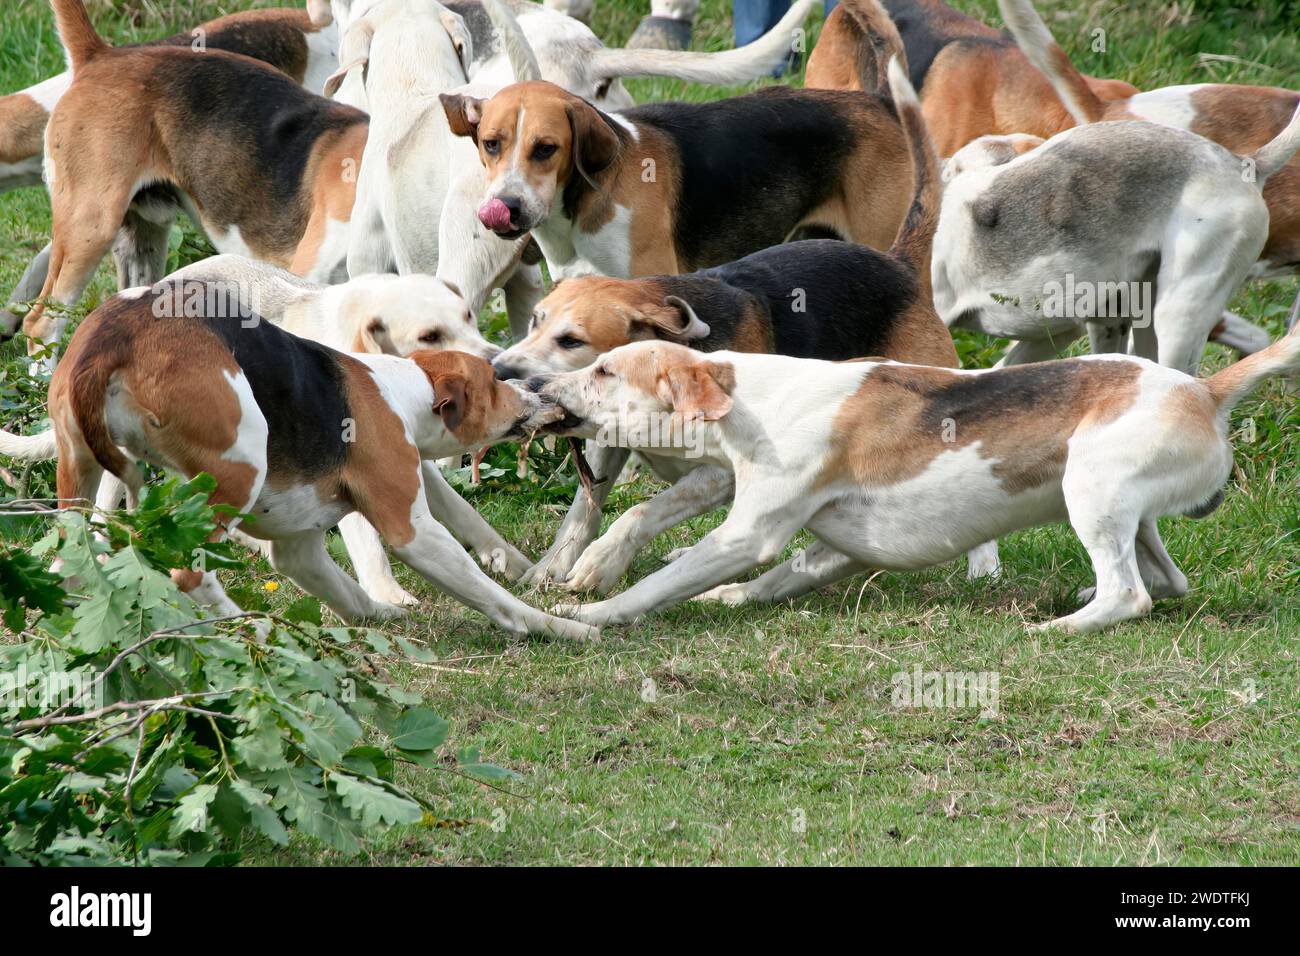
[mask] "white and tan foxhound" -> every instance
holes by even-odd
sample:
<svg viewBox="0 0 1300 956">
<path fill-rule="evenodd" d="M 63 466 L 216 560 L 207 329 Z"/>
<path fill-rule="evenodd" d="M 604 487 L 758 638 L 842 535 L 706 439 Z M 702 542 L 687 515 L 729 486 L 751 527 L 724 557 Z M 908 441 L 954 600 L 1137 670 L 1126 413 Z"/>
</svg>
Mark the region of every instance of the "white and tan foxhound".
<svg viewBox="0 0 1300 956">
<path fill-rule="evenodd" d="M 556 609 L 594 625 L 627 623 L 700 595 L 730 603 L 788 599 L 864 569 L 914 570 L 946 561 L 980 542 L 1029 526 L 1068 520 L 1088 550 L 1096 574 L 1095 588 L 1082 591 L 1083 609 L 1042 626 L 1088 632 L 1149 613 L 1154 599 L 1184 595 L 1188 581 L 1164 549 L 1155 522 L 1165 515 L 1203 516 L 1218 504 L 1233 464 L 1228 418 L 1233 406 L 1266 378 L 1300 367 L 1300 334 L 1292 334 L 1205 381 L 1133 356 L 1094 356 L 982 371 L 960 371 L 877 361 L 838 363 L 733 352 L 704 354 L 674 343 L 651 341 L 622 346 L 590 367 L 531 383 L 568 412 L 556 429 L 569 434 L 621 436 L 634 448 L 653 443 L 654 454 L 683 454 L 685 429 L 695 428 L 702 461 L 735 473 L 735 502 L 725 522 L 673 563 L 604 602 Z M 737 577 L 778 557 L 801 527 L 819 538 L 797 565 L 786 564 L 748 583 L 731 584 Z"/>
</svg>

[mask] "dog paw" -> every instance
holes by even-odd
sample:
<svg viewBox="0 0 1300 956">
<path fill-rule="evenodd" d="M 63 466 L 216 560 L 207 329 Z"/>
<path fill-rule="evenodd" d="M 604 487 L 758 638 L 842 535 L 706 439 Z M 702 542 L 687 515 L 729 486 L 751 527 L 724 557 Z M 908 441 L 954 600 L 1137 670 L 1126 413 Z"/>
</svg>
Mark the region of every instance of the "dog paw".
<svg viewBox="0 0 1300 956">
<path fill-rule="evenodd" d="M 592 592 L 604 595 L 614 588 L 622 578 L 626 570 L 626 563 L 615 555 L 603 556 L 601 551 L 597 549 L 598 541 L 582 556 L 562 586 L 567 590 L 574 592 Z"/>
<path fill-rule="evenodd" d="M 396 619 L 402 617 L 408 613 L 408 608 L 394 603 L 380 602 L 377 601 L 368 616 L 371 619 L 377 621 L 387 621 Z"/>
<path fill-rule="evenodd" d="M 745 586 L 741 584 L 729 584 L 716 587 L 691 599 L 700 602 L 718 602 L 730 607 L 736 607 L 746 602 L 747 596 Z"/>
<path fill-rule="evenodd" d="M 602 602 L 584 604 L 563 604 L 557 605 L 551 609 L 551 613 L 559 617 L 581 622 L 597 628 L 612 623 L 611 615 Z"/>
<path fill-rule="evenodd" d="M 523 574 L 520 579 L 520 583 L 532 587 L 541 588 L 566 580 L 573 565 L 573 559 L 564 557 L 560 551 L 553 550 L 545 556 Z"/>
</svg>

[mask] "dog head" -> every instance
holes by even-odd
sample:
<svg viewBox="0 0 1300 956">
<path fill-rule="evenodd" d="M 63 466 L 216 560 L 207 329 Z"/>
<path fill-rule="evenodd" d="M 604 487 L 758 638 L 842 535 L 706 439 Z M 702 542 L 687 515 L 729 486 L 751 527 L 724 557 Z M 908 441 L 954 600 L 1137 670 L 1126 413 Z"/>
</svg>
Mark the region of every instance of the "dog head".
<svg viewBox="0 0 1300 956">
<path fill-rule="evenodd" d="M 732 363 L 715 359 L 679 344 L 661 341 L 647 341 L 623 346 L 601 357 L 589 368 L 529 380 L 529 387 L 559 404 L 565 416 L 547 431 L 589 437 L 605 435 L 642 436 L 665 436 L 664 418 L 681 425 L 689 421 L 717 422 L 731 411 L 736 378 Z M 634 437 L 630 443 L 618 442 L 626 447 L 636 447 Z"/>
<path fill-rule="evenodd" d="M 474 139 L 489 181 L 478 213 L 481 223 L 503 238 L 516 238 L 547 219 L 570 181 L 578 180 L 596 187 L 596 180 L 618 157 L 622 144 L 614 121 L 584 101 L 549 82 L 533 81 L 510 85 L 488 100 L 457 93 L 440 94 L 452 133 Z"/>
<path fill-rule="evenodd" d="M 557 423 L 564 414 L 554 400 L 518 385 L 497 380 L 488 362 L 476 356 L 461 352 L 421 350 L 409 356 L 425 374 L 433 390 L 432 413 L 439 418 L 447 434 L 447 441 L 439 443 L 438 457 L 458 451 L 476 450 L 501 441 L 522 439 L 547 425 Z"/>
<path fill-rule="evenodd" d="M 337 317 L 357 334 L 352 351 L 408 356 L 419 350 L 458 350 L 486 360 L 492 360 L 502 349 L 484 340 L 478 328 L 476 318 L 457 289 L 443 280 L 426 275 L 412 274 L 406 276 L 384 275 L 361 276 L 337 288 L 342 298 Z"/>
<path fill-rule="evenodd" d="M 428 25 L 432 28 L 418 34 L 428 46 L 426 52 L 433 62 L 444 64 L 449 79 L 459 74 L 460 81 L 468 80 L 473 58 L 472 36 L 462 17 L 434 0 L 357 0 L 350 4 L 343 0 L 334 0 L 333 14 L 340 31 L 338 58 L 339 69 L 325 80 L 322 92 L 325 97 L 334 97 L 352 72 L 359 69 L 361 78 L 360 89 L 352 91 L 344 98 L 359 108 L 369 108 L 367 83 L 371 49 L 376 31 L 390 23 L 400 31 L 417 31 Z"/>
<path fill-rule="evenodd" d="M 497 376 L 503 379 L 521 379 L 552 372 L 564 372 L 586 367 L 605 353 L 632 342 L 655 338 L 684 343 L 708 337 L 710 330 L 685 300 L 664 292 L 655 279 L 614 279 L 599 276 L 564 280 L 534 310 L 527 337 L 492 360 Z"/>
</svg>

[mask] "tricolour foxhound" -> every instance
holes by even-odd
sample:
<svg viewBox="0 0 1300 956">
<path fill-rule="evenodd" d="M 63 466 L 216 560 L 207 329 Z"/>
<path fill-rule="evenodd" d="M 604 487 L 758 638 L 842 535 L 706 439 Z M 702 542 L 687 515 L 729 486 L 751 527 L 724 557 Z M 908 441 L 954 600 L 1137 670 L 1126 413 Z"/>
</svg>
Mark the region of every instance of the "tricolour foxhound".
<svg viewBox="0 0 1300 956">
<path fill-rule="evenodd" d="M 594 625 L 627 623 L 700 595 L 730 603 L 791 598 L 865 568 L 918 569 L 948 560 L 968 547 L 1028 526 L 1068 520 L 1087 549 L 1095 570 L 1095 587 L 1081 592 L 1082 609 L 1041 626 L 1088 632 L 1149 613 L 1154 599 L 1183 595 L 1189 585 L 1162 545 L 1156 522 L 1163 515 L 1203 516 L 1219 503 L 1233 463 L 1228 420 L 1232 408 L 1264 379 L 1300 367 L 1300 334 L 1294 333 L 1204 381 L 1134 356 L 1094 356 L 992 370 L 961 371 L 874 361 L 836 363 L 732 352 L 703 354 L 672 342 L 639 342 L 616 349 L 588 368 L 531 383 L 568 412 L 556 429 L 570 434 L 642 436 L 696 427 L 705 462 L 735 473 L 736 499 L 724 523 L 673 563 L 604 602 L 556 609 Z M 728 583 L 777 557 L 801 527 L 819 538 L 798 564 L 783 566 L 745 584 Z"/>
</svg>

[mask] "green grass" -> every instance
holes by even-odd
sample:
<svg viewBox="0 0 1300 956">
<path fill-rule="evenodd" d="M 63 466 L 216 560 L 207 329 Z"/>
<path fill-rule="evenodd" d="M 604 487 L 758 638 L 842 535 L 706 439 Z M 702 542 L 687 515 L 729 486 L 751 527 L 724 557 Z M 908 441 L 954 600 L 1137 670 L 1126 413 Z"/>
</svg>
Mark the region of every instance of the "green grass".
<svg viewBox="0 0 1300 956">
<path fill-rule="evenodd" d="M 1090 636 L 1027 635 L 1023 625 L 1073 610 L 1075 590 L 1092 582 L 1086 554 L 1067 527 L 1036 528 L 1004 539 L 1002 580 L 970 585 L 961 562 L 919 573 L 865 576 L 786 606 L 729 609 L 691 604 L 608 634 L 599 646 L 514 642 L 404 570 L 400 578 L 425 604 L 398 627 L 440 654 L 438 668 L 394 665 L 395 676 L 455 722 L 454 740 L 480 745 L 486 758 L 519 772 L 509 795 L 445 774 L 414 771 L 403 782 L 446 806 L 446 827 L 403 829 L 369 847 L 369 863 L 518 863 L 1282 864 L 1300 862 L 1300 680 L 1295 639 L 1300 627 L 1300 417 L 1294 397 L 1274 382 L 1240 408 L 1237 465 L 1224 506 L 1204 521 L 1172 519 L 1160 523 L 1171 553 L 1192 579 L 1188 597 L 1158 604 L 1151 619 Z M 1196 6 L 1221 12 L 1170 21 L 1165 4 L 1043 4 L 1048 20 L 1082 69 L 1150 85 L 1209 80 L 1294 85 L 1300 54 L 1295 3 Z M 973 709 L 908 711 L 891 704 L 891 675 L 916 668 L 1000 673 L 1002 698 L 996 718 Z M 469 493 L 486 517 L 528 553 L 541 554 L 556 529 L 564 496 L 504 477 Z M 44 4 L 24 0 L 8 13 L 0 40 L 0 86 L 16 90 L 62 63 Z M 39 189 L 0 197 L 0 285 L 11 284 L 48 233 L 48 204 Z M 238 4 L 163 3 L 166 21 L 96 18 L 118 40 L 162 34 Z M 1297 285 L 1287 282 L 1250 287 L 1233 307 L 1278 334 Z M 622 43 L 643 13 L 640 2 L 601 0 L 595 26 L 610 43 Z M 228 582 L 238 599 L 281 606 L 295 596 L 293 587 L 262 591 L 276 576 L 259 562 L 250 576 Z M 652 572 L 665 551 L 690 543 L 719 520 L 714 515 L 674 530 L 638 559 L 631 578 Z M 343 862 L 302 839 L 285 851 L 250 846 L 252 862 L 302 864 Z M 730 46 L 728 6 L 706 0 L 696 48 Z M 662 81 L 632 81 L 637 98 L 710 98 L 729 92 Z M 964 335 L 963 354 L 974 364 L 990 362 L 997 343 Z M 654 490 L 641 479 L 616 493 L 611 516 Z M 41 414 L 9 407 L 4 420 L 31 429 Z M 1091 27 L 1106 28 L 1108 53 L 1089 51 Z M 111 275 L 102 270 L 93 294 L 111 293 Z M 36 470 L 31 487 L 48 489 L 49 469 Z M 995 23 L 994 0 L 972 5 Z M 1207 365 L 1222 367 L 1227 354 L 1213 347 Z M 1200 51 L 1238 58 L 1201 62 Z M 27 524 L 0 531 L 29 538 Z"/>
</svg>

